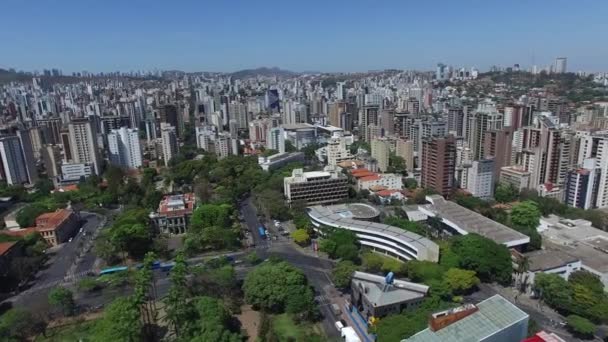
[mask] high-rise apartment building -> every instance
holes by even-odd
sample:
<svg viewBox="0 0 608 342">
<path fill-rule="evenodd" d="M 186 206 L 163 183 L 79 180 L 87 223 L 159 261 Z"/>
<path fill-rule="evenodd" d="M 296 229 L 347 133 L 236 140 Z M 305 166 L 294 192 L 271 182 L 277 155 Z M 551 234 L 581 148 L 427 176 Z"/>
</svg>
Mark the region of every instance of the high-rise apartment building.
<svg viewBox="0 0 608 342">
<path fill-rule="evenodd" d="M 272 127 L 269 131 L 267 137 L 267 148 L 278 151 L 280 153 L 285 153 L 285 130 L 281 127 Z"/>
<path fill-rule="evenodd" d="M 485 132 L 491 130 L 500 130 L 503 126 L 503 115 L 497 111 L 495 105 L 492 103 L 481 103 L 475 112 L 468 116 L 468 120 L 466 129 L 466 133 L 468 144 L 473 153 L 473 158 L 476 160 L 482 159 L 485 155 L 483 140 L 485 136 Z"/>
<path fill-rule="evenodd" d="M 28 169 L 26 166 L 26 160 L 19 136 L 14 135 L 0 137 L 0 156 L 2 164 L 2 175 L 8 185 L 18 185 L 32 183 Z M 35 169 L 30 172 L 35 172 Z"/>
<path fill-rule="evenodd" d="M 346 139 L 341 132 L 335 132 L 332 137 L 328 140 L 326 148 L 327 154 L 327 161 L 328 165 L 335 166 L 341 161 L 353 159 L 353 157 L 346 145 Z"/>
<path fill-rule="evenodd" d="M 378 169 L 382 172 L 386 172 L 388 168 L 389 164 L 389 158 L 390 154 L 389 143 L 384 139 L 373 139 L 371 142 L 371 156 L 377 160 L 378 164 Z"/>
<path fill-rule="evenodd" d="M 161 125 L 161 139 L 163 155 L 164 165 L 168 166 L 171 159 L 177 155 L 179 148 L 179 144 L 178 146 L 176 131 L 175 127 L 168 125 Z"/>
<path fill-rule="evenodd" d="M 596 161 L 593 157 L 585 160 L 582 168 L 573 169 L 568 173 L 565 188 L 565 196 L 564 201 L 568 206 L 584 209 L 590 209 L 594 207 L 597 200 L 597 196 L 600 183 L 600 169 L 596 167 Z"/>
<path fill-rule="evenodd" d="M 404 159 L 406 170 L 409 173 L 413 172 L 414 168 L 414 146 L 413 141 L 401 139 L 396 140 L 396 155 Z"/>
<path fill-rule="evenodd" d="M 494 179 L 495 181 L 494 172 L 495 164 L 493 158 L 488 158 L 477 161 L 473 161 L 471 166 L 468 170 L 468 173 L 466 190 L 474 196 L 487 200 L 492 199 L 494 195 Z"/>
<path fill-rule="evenodd" d="M 454 176 L 456 160 L 456 146 L 455 139 L 451 134 L 446 137 L 436 137 L 424 139 L 422 143 L 422 152 L 420 165 L 421 167 L 421 186 L 425 188 L 429 188 L 433 189 L 443 196 L 449 196 L 451 191 L 455 187 Z"/>
<path fill-rule="evenodd" d="M 565 57 L 557 57 L 555 60 L 555 61 L 554 71 L 557 73 L 566 73 L 567 71 L 567 58 Z"/>
<path fill-rule="evenodd" d="M 121 127 L 120 129 L 112 130 L 107 136 L 108 141 L 109 157 L 110 163 L 117 166 L 133 169 L 141 167 L 143 163 L 142 160 L 142 152 L 139 139 L 139 133 L 137 129 L 130 129 L 126 127 Z"/>
<path fill-rule="evenodd" d="M 360 132 L 362 132 L 365 141 L 371 141 L 371 136 L 370 138 L 368 127 L 373 125 L 379 127 L 379 113 L 380 109 L 378 105 L 367 105 L 361 108 L 359 119 Z"/>
<path fill-rule="evenodd" d="M 81 164 L 91 164 L 96 175 L 101 174 L 101 166 L 97 140 L 97 135 L 95 126 L 87 119 L 74 119 L 68 124 L 69 136 L 69 143 L 71 150 L 71 156 L 74 163 Z"/>
</svg>

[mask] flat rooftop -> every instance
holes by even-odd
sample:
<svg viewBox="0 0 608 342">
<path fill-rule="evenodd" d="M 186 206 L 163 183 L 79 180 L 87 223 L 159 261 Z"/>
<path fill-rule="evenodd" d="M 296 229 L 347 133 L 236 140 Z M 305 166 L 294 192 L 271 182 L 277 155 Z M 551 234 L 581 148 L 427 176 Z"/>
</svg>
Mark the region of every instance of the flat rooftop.
<svg viewBox="0 0 608 342">
<path fill-rule="evenodd" d="M 590 222 L 585 220 L 570 220 L 559 217 L 555 215 L 548 215 L 550 216 L 541 218 L 541 225 L 538 229 L 543 238 L 543 244 L 546 249 L 558 250 L 579 259 L 585 268 L 590 268 L 596 272 L 608 276 L 608 233 L 599 229 L 592 227 Z"/>
<path fill-rule="evenodd" d="M 385 281 L 385 277 L 367 273 L 355 271 L 352 280 L 355 286 L 361 286 L 369 289 L 364 295 L 375 308 L 398 303 L 406 302 L 424 297 L 430 288 L 425 285 L 394 279 L 393 284 L 387 285 Z"/>
<path fill-rule="evenodd" d="M 380 212 L 378 209 L 370 205 L 362 203 L 352 203 L 350 204 L 341 204 L 325 206 L 335 213 L 345 217 L 357 219 L 369 219 L 374 218 L 379 216 Z"/>
<path fill-rule="evenodd" d="M 423 260 L 437 261 L 439 252 L 439 246 L 432 241 L 424 237 L 400 228 L 380 223 L 354 219 L 352 213 L 340 212 L 340 205 L 336 206 L 326 206 L 318 205 L 307 208 L 309 216 L 315 220 L 323 224 L 334 227 L 339 227 L 356 231 L 375 233 L 381 234 L 400 241 L 409 245 L 416 249 Z"/>
<path fill-rule="evenodd" d="M 523 254 L 527 258 L 529 263 L 528 270 L 533 272 L 542 271 L 546 271 L 558 268 L 563 266 L 569 264 L 579 261 L 579 259 L 569 254 L 559 250 L 551 249 L 544 249 Z"/>
<path fill-rule="evenodd" d="M 422 212 L 430 216 L 438 216 L 443 219 L 444 223 L 458 231 L 461 234 L 475 233 L 485 237 L 508 247 L 512 247 L 529 243 L 530 239 L 527 235 L 521 233 L 513 229 L 457 204 L 457 203 L 446 200 L 439 195 L 426 196 L 431 204 L 420 205 L 419 208 Z"/>
<path fill-rule="evenodd" d="M 477 304 L 478 311 L 434 332 L 428 328 L 407 339 L 401 342 L 465 342 L 480 341 L 485 338 L 528 318 L 530 316 L 498 294 L 493 296 Z"/>
</svg>

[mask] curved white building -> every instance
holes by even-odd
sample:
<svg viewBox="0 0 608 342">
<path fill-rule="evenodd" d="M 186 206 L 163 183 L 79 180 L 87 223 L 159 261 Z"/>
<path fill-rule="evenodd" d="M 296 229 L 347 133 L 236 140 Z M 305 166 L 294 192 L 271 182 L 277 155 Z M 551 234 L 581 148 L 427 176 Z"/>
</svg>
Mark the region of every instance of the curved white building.
<svg viewBox="0 0 608 342">
<path fill-rule="evenodd" d="M 430 240 L 426 238 L 400 228 L 367 220 L 376 218 L 380 213 L 377 209 L 367 204 L 352 204 L 325 206 L 318 205 L 306 208 L 314 227 L 325 226 L 350 230 L 354 232 L 362 245 L 403 260 L 421 260 L 437 262 L 439 258 L 439 246 Z"/>
</svg>

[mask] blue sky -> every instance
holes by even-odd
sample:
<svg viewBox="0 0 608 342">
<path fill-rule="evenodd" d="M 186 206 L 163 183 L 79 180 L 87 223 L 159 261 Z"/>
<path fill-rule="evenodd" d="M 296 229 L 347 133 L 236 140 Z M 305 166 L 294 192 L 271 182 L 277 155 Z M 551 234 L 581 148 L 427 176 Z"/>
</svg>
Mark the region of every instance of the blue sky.
<svg viewBox="0 0 608 342">
<path fill-rule="evenodd" d="M 476 66 L 483 70 L 494 64 L 506 66 L 514 63 L 547 65 L 557 56 L 567 56 L 569 70 L 608 71 L 608 1 L 571 0 L 495 1 L 460 0 L 448 1 L 403 0 L 399 1 L 284 0 L 280 1 L 252 0 L 235 1 L 129 0 L 2 0 L 0 4 L 0 66 L 29 70 L 57 67 L 69 72 L 83 70 L 94 71 L 168 69 L 191 71 L 229 71 L 262 66 L 274 66 L 297 71 L 363 71 L 372 69 L 401 68 L 432 69 L 438 61 L 453 65 Z"/>
</svg>

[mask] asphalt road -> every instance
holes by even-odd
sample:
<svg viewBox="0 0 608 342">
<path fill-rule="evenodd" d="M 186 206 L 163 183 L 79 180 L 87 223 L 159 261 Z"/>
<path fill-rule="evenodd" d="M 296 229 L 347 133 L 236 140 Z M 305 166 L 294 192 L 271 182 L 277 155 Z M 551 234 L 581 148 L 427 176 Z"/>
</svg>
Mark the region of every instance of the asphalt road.
<svg viewBox="0 0 608 342">
<path fill-rule="evenodd" d="M 329 300 L 330 296 L 336 295 L 334 286 L 331 282 L 329 275 L 333 266 L 331 261 L 320 259 L 314 256 L 308 255 L 301 252 L 290 242 L 285 243 L 280 237 L 278 241 L 269 241 L 260 238 L 257 228 L 261 225 L 257 217 L 257 212 L 249 196 L 241 204 L 239 209 L 253 237 L 256 244 L 257 253 L 262 257 L 272 254 L 280 257 L 303 271 L 316 292 L 316 296 L 323 319 L 322 324 L 327 336 L 331 338 L 337 338 L 341 336 L 333 324 L 339 319 L 331 309 L 331 303 Z M 269 224 L 266 228 L 270 231 L 273 236 L 279 236 L 278 232 L 275 231 L 273 226 Z"/>
<path fill-rule="evenodd" d="M 102 219 L 101 215 L 85 212 L 81 212 L 81 218 L 83 221 L 82 232 L 76 231 L 74 236 L 71 242 L 67 242 L 60 246 L 47 263 L 48 267 L 37 274 L 33 289 L 43 286 L 48 283 L 52 283 L 63 280 L 68 270 L 76 259 L 81 249 L 93 236 L 93 233 L 98 229 Z M 87 267 L 87 272 L 96 258 L 90 250 L 86 255 L 86 263 L 83 267 Z"/>
</svg>

